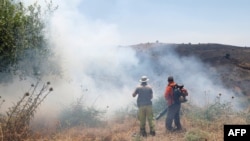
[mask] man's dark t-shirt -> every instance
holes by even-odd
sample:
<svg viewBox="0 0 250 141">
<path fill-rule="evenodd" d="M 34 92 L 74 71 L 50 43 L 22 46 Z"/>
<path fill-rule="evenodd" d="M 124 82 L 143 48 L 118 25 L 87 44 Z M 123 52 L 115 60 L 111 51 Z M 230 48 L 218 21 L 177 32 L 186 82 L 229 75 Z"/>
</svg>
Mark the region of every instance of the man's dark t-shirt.
<svg viewBox="0 0 250 141">
<path fill-rule="evenodd" d="M 148 85 L 141 85 L 137 87 L 136 86 L 135 92 L 133 93 L 138 94 L 137 103 L 137 105 L 138 107 L 148 105 L 152 105 L 152 101 L 151 101 L 153 94 L 152 88 Z"/>
</svg>

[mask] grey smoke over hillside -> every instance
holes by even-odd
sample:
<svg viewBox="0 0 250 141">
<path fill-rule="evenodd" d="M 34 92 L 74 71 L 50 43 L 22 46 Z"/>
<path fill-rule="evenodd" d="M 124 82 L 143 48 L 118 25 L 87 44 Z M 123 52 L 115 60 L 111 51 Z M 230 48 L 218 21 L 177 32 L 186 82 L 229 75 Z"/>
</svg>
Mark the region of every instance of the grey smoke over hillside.
<svg viewBox="0 0 250 141">
<path fill-rule="evenodd" d="M 163 96 L 165 86 L 167 85 L 167 77 L 170 75 L 174 76 L 176 82 L 183 84 L 188 89 L 190 94 L 189 97 L 193 104 L 196 104 L 202 106 L 206 104 L 212 103 L 220 93 L 222 94 L 221 101 L 232 101 L 231 97 L 235 94 L 229 89 L 224 87 L 220 79 L 220 75 L 218 73 L 215 68 L 206 64 L 202 63 L 199 58 L 191 57 L 181 57 L 173 50 L 175 46 L 170 44 L 152 44 L 151 48 L 145 52 L 140 55 L 142 65 L 139 65 L 149 72 L 154 81 L 155 88 L 160 88 L 157 92 L 158 96 Z"/>
</svg>

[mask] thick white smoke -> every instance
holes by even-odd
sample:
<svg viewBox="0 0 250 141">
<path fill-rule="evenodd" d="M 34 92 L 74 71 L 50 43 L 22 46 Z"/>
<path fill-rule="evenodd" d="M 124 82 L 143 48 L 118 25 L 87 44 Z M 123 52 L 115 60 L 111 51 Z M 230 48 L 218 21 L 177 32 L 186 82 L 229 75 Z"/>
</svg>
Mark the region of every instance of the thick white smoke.
<svg viewBox="0 0 250 141">
<path fill-rule="evenodd" d="M 60 94 L 63 97 L 61 103 L 67 103 L 79 97 L 83 94 L 88 104 L 98 106 L 96 107 L 104 108 L 108 106 L 112 109 L 125 105 L 131 101 L 131 94 L 132 92 L 131 87 L 134 82 L 130 76 L 130 72 L 133 67 L 137 66 L 137 60 L 135 57 L 135 53 L 132 49 L 118 46 L 120 39 L 119 32 L 115 24 L 111 24 L 100 21 L 93 21 L 89 20 L 81 13 L 77 9 L 77 4 L 71 1 L 62 4 L 54 14 L 50 23 L 50 44 L 54 47 L 54 51 L 59 59 L 58 62 L 62 69 L 63 79 L 59 81 L 66 81 L 59 84 L 61 85 L 56 85 L 55 89 L 60 89 L 54 93 L 61 91 Z M 68 91 L 69 88 L 75 91 Z"/>
</svg>

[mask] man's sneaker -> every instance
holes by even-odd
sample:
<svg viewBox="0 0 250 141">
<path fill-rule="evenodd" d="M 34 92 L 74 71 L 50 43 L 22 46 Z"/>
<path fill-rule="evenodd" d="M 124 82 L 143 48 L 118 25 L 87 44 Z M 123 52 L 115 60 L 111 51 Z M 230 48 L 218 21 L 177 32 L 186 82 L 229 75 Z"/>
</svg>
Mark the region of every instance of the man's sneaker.
<svg viewBox="0 0 250 141">
<path fill-rule="evenodd" d="M 155 134 L 155 131 L 150 131 L 150 135 L 155 136 L 156 132 Z"/>
<path fill-rule="evenodd" d="M 179 132 L 184 132 L 186 131 L 182 129 L 184 128 L 175 128 L 174 127 L 173 132 L 181 133 Z"/>
</svg>

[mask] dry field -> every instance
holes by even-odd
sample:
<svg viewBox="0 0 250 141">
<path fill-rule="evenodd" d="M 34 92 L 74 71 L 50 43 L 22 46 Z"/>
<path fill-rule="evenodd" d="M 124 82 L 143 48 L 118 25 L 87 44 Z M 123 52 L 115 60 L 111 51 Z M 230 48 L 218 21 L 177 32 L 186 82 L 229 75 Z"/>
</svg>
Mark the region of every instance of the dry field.
<svg viewBox="0 0 250 141">
<path fill-rule="evenodd" d="M 28 138 L 24 141 L 86 141 L 223 141 L 223 124 L 249 124 L 249 111 L 237 113 L 233 112 L 223 111 L 218 112 L 209 110 L 205 108 L 199 109 L 199 112 L 193 107 L 187 104 L 183 105 L 181 115 L 181 121 L 184 128 L 182 131 L 170 133 L 165 130 L 165 117 L 163 117 L 159 120 L 155 121 L 156 127 L 156 136 L 152 136 L 144 137 L 139 136 L 139 122 L 135 117 L 130 117 L 119 119 L 110 119 L 104 122 L 106 124 L 100 127 L 90 128 L 81 126 L 69 128 L 62 128 L 59 123 L 56 123 L 54 128 L 41 129 L 32 132 Z M 201 116 L 206 118 L 200 118 Z M 215 107 L 213 110 L 217 109 Z"/>
</svg>

